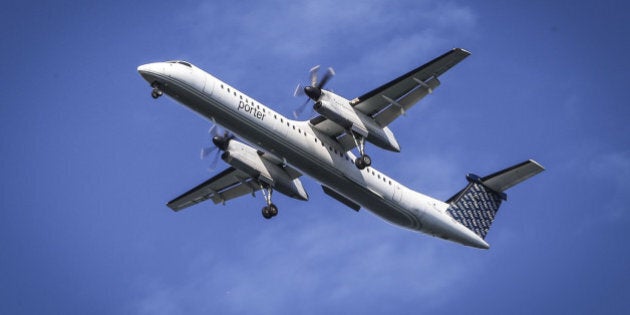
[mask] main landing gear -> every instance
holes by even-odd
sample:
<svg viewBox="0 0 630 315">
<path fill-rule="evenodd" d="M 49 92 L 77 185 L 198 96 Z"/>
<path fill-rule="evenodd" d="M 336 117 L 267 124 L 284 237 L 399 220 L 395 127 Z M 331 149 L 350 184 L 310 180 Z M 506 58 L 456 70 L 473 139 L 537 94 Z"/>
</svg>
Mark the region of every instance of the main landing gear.
<svg viewBox="0 0 630 315">
<path fill-rule="evenodd" d="M 362 170 L 366 167 L 372 166 L 371 165 L 372 160 L 369 155 L 365 154 L 365 140 L 362 136 L 358 135 L 353 132 L 351 132 L 351 133 L 359 151 L 360 156 L 355 159 L 355 165 L 358 169 Z"/>
<path fill-rule="evenodd" d="M 152 86 L 153 88 L 151 95 L 154 99 L 156 99 L 163 95 L 163 92 L 159 83 L 156 81 L 151 84 L 151 88 Z"/>
<path fill-rule="evenodd" d="M 261 190 L 265 199 L 267 205 L 266 206 L 262 208 L 262 214 L 265 219 L 270 219 L 278 214 L 278 210 L 277 206 L 272 203 L 271 199 L 273 191 L 274 190 L 270 187 L 265 187 L 261 185 Z"/>
</svg>

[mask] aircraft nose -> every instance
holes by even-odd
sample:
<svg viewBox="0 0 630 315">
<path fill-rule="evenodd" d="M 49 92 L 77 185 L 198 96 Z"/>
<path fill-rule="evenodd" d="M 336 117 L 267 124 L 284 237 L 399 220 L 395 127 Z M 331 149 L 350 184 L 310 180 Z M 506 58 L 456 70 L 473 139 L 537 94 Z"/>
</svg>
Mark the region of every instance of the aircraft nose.
<svg viewBox="0 0 630 315">
<path fill-rule="evenodd" d="M 138 66 L 137 71 L 141 74 L 146 73 L 149 69 L 148 64 L 146 64 Z"/>
<path fill-rule="evenodd" d="M 137 70 L 142 77 L 146 80 L 150 82 L 151 82 L 155 81 L 156 77 L 156 75 L 161 74 L 163 71 L 163 66 L 159 63 L 148 63 L 150 64 L 145 64 L 138 66 Z"/>
<path fill-rule="evenodd" d="M 152 73 L 150 72 L 156 73 L 160 73 L 162 69 L 161 65 L 160 64 L 162 63 L 148 63 L 150 64 L 146 64 L 140 65 L 137 69 L 137 71 L 141 74 Z"/>
</svg>

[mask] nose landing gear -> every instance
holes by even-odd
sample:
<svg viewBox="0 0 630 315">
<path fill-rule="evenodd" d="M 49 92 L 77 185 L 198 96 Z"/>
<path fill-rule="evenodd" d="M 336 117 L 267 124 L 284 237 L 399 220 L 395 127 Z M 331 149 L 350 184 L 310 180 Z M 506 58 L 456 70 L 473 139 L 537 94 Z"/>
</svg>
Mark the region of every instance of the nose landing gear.
<svg viewBox="0 0 630 315">
<path fill-rule="evenodd" d="M 163 92 L 159 83 L 157 82 L 153 82 L 151 85 L 153 88 L 151 95 L 154 99 L 156 99 L 163 95 Z"/>
</svg>

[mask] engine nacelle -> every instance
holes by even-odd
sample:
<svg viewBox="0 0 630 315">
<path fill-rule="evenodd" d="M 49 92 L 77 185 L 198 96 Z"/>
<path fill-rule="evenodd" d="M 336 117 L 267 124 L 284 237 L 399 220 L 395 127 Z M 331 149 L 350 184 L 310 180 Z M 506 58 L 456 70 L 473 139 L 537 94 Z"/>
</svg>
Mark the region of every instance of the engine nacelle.
<svg viewBox="0 0 630 315">
<path fill-rule="evenodd" d="M 322 100 L 315 103 L 313 109 L 318 113 L 331 120 L 345 129 L 350 130 L 355 123 L 353 120 L 351 115 L 344 114 L 340 109 L 339 106 L 335 106 L 330 102 Z M 367 135 L 367 130 L 361 130 L 356 132 L 364 133 L 363 136 Z"/>
<path fill-rule="evenodd" d="M 387 127 L 381 127 L 371 118 L 360 112 L 355 110 L 348 102 L 338 102 L 333 97 L 332 101 L 322 100 L 315 103 L 313 107 L 315 111 L 334 122 L 346 130 L 350 130 L 366 139 L 368 141 L 384 149 L 399 152 L 400 147 L 391 130 Z"/>
<path fill-rule="evenodd" d="M 271 162 L 258 154 L 258 151 L 250 146 L 236 140 L 231 139 L 225 151 L 221 156 L 222 160 L 256 180 L 270 186 L 275 190 L 295 199 L 302 200 L 308 200 L 308 196 L 299 178 L 292 179 L 285 169 Z"/>
</svg>

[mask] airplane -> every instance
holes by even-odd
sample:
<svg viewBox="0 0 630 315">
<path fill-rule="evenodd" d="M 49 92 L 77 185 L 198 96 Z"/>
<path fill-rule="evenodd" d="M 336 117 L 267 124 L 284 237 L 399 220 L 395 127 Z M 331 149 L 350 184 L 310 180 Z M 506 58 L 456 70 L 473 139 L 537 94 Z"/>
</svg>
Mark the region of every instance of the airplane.
<svg viewBox="0 0 630 315">
<path fill-rule="evenodd" d="M 323 88 L 335 73 L 330 67 L 319 81 L 318 66 L 310 70 L 310 85 L 303 87 L 299 84 L 294 95 L 307 95 L 307 104 L 312 101 L 316 116 L 307 120 L 290 119 L 201 69 L 186 61 L 178 60 L 145 64 L 137 68 L 140 75 L 150 84 L 152 98 L 157 99 L 165 94 L 213 123 L 211 130 L 215 147 L 203 151 L 204 156 L 214 149 L 229 167 L 166 204 L 175 212 L 207 200 L 224 204 L 229 200 L 260 191 L 265 198 L 262 216 L 268 220 L 278 214 L 278 208 L 272 201 L 272 193 L 276 191 L 294 199 L 306 201 L 310 198 L 299 178 L 305 174 L 316 180 L 327 195 L 356 211 L 364 208 L 394 225 L 475 248 L 490 249 L 485 239 L 501 203 L 508 199 L 505 190 L 545 170 L 540 164 L 531 159 L 483 177 L 472 174 L 466 176 L 468 184 L 448 200 L 442 201 L 413 190 L 373 167 L 371 157 L 366 154 L 366 142 L 386 150 L 400 152 L 400 147 L 389 125 L 441 84 L 438 77 L 470 55 L 466 49 L 454 48 L 423 65 L 363 95 L 350 100 Z M 221 134 L 217 125 L 227 129 Z"/>
</svg>

